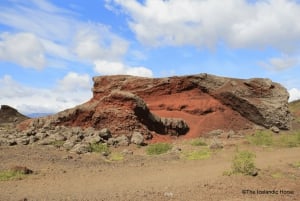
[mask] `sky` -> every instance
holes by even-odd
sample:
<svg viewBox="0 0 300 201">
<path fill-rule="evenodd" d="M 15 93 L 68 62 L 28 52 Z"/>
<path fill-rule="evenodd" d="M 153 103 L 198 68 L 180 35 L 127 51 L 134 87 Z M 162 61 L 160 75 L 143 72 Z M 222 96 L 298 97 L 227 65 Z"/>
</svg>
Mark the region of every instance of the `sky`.
<svg viewBox="0 0 300 201">
<path fill-rule="evenodd" d="M 300 99 L 300 0 L 177 0 L 90 0 L 86 1 L 72 0 L 0 0 L 0 104 L 13 106 L 24 114 L 37 113 L 54 113 L 88 101 L 92 96 L 92 77 L 104 75 L 124 74 L 148 77 L 163 77 L 207 73 L 222 76 L 240 78 L 268 78 L 283 85 L 288 91 L 290 95 L 289 101 Z"/>
</svg>

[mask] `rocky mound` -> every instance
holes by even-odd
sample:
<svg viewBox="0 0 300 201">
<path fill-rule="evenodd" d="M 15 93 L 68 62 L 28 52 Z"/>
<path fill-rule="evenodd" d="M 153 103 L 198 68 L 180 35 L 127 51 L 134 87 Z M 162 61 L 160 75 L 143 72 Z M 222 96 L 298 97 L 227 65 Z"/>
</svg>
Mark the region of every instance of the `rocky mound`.
<svg viewBox="0 0 300 201">
<path fill-rule="evenodd" d="M 0 114 L 0 124 L 13 123 L 18 123 L 25 120 L 30 118 L 20 113 L 15 109 L 7 105 L 1 105 Z"/>
<path fill-rule="evenodd" d="M 121 75 L 113 76 L 104 76 L 94 77 L 93 98 L 88 102 L 71 109 L 66 110 L 51 116 L 42 118 L 32 119 L 22 122 L 19 126 L 19 130 L 35 130 L 47 128 L 52 129 L 58 126 L 71 127 L 80 127 L 84 129 L 91 128 L 95 130 L 108 129 L 114 137 L 124 135 L 130 138 L 134 132 L 139 132 L 147 139 L 160 135 L 170 135 L 190 137 L 196 137 L 217 129 L 228 131 L 232 130 L 237 131 L 251 128 L 256 124 L 267 128 L 276 127 L 280 129 L 289 129 L 291 116 L 288 110 L 288 94 L 285 88 L 279 84 L 275 83 L 268 79 L 249 79 L 245 80 L 221 77 L 205 74 L 187 76 L 163 78 L 147 78 Z"/>
</svg>

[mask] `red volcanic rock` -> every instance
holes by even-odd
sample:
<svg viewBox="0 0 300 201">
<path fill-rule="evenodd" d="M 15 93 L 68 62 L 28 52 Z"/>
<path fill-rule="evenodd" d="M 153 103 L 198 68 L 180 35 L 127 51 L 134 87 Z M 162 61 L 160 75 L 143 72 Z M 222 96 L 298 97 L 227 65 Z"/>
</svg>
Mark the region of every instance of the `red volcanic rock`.
<svg viewBox="0 0 300 201">
<path fill-rule="evenodd" d="M 240 130 L 250 128 L 255 124 L 268 128 L 275 126 L 281 129 L 288 129 L 290 124 L 290 114 L 288 110 L 288 94 L 285 88 L 279 84 L 275 83 L 268 79 L 250 79 L 246 80 L 221 77 L 205 74 L 187 76 L 163 78 L 147 78 L 123 75 L 94 77 L 93 98 L 88 102 L 71 109 L 66 110 L 46 118 L 40 118 L 28 121 L 23 123 L 23 127 L 27 124 L 38 128 L 48 126 L 55 126 L 60 125 L 69 126 L 92 127 L 96 129 L 108 128 L 115 135 L 127 134 L 137 130 L 149 138 L 153 134 L 185 135 L 187 137 L 195 137 L 216 129 L 229 130 Z"/>
</svg>

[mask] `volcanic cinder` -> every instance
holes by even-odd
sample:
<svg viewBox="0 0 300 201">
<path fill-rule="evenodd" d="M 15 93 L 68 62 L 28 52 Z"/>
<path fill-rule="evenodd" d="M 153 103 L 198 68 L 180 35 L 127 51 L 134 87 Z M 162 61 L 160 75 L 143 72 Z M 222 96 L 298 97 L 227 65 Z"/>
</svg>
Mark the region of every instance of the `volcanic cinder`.
<svg viewBox="0 0 300 201">
<path fill-rule="evenodd" d="M 99 130 L 107 127 L 114 135 L 128 134 L 137 131 L 141 133 L 149 139 L 158 135 L 173 135 L 177 136 L 182 135 L 187 138 L 200 136 L 213 130 L 220 129 L 227 131 L 231 130 L 238 131 L 251 128 L 255 125 L 259 125 L 266 128 L 270 128 L 275 126 L 280 129 L 289 129 L 291 117 L 288 108 L 288 100 L 289 96 L 287 91 L 283 86 L 268 79 L 257 78 L 247 79 L 238 79 L 222 77 L 206 74 L 197 74 L 188 76 L 161 78 L 148 78 L 125 75 L 105 76 L 94 77 L 93 95 L 92 99 L 85 103 L 50 116 L 41 118 L 27 120 L 20 124 L 19 128 L 33 126 L 38 128 L 61 125 L 69 127 L 73 127 L 77 126 L 85 128 L 92 127 Z"/>
</svg>

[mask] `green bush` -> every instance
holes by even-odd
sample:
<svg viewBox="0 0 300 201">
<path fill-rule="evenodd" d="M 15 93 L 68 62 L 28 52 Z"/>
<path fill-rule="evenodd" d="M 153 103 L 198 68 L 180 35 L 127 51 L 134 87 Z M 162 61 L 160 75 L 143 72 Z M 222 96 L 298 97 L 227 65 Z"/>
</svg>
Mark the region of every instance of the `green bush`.
<svg viewBox="0 0 300 201">
<path fill-rule="evenodd" d="M 114 161 L 122 161 L 124 158 L 123 154 L 119 153 L 112 153 L 109 158 L 109 160 Z"/>
<path fill-rule="evenodd" d="M 184 153 L 184 158 L 186 158 L 188 160 L 199 160 L 206 159 L 210 157 L 211 153 L 209 150 L 197 150 L 199 151 L 194 151 L 186 153 Z"/>
<path fill-rule="evenodd" d="M 283 147 L 296 147 L 300 146 L 300 132 L 295 132 L 293 133 L 289 133 L 283 134 L 279 137 L 276 139 L 275 144 L 276 146 Z"/>
<path fill-rule="evenodd" d="M 203 141 L 204 140 L 197 138 L 199 139 L 195 139 L 190 142 L 191 145 L 194 146 L 207 146 L 207 143 Z"/>
<path fill-rule="evenodd" d="M 292 134 L 285 134 L 281 136 L 280 137 L 277 144 L 279 145 L 277 146 L 286 147 L 295 147 L 299 146 L 300 142 L 298 140 L 296 135 Z"/>
<path fill-rule="evenodd" d="M 25 174 L 24 173 L 20 171 L 10 170 L 3 170 L 5 171 L 1 171 L 0 174 L 0 181 L 16 180 L 19 180 L 24 178 L 25 176 Z"/>
<path fill-rule="evenodd" d="M 283 134 L 276 136 L 275 136 L 269 131 L 258 131 L 252 136 L 248 136 L 247 138 L 250 143 L 254 145 L 265 146 L 287 147 L 296 147 L 300 146 L 300 132 L 288 133 Z"/>
<path fill-rule="evenodd" d="M 298 162 L 296 162 L 292 164 L 292 167 L 297 168 L 299 168 L 300 170 L 300 161 Z"/>
<path fill-rule="evenodd" d="M 107 144 L 103 143 L 93 143 L 89 146 L 91 147 L 91 152 L 104 153 L 102 152 L 109 153 L 110 153 L 109 146 L 108 148 Z"/>
<path fill-rule="evenodd" d="M 256 132 L 253 136 L 248 136 L 248 141 L 252 144 L 262 146 L 269 146 L 273 145 L 273 134 L 269 131 L 260 131 Z"/>
<path fill-rule="evenodd" d="M 256 171 L 256 167 L 254 162 L 254 158 L 257 156 L 255 154 L 248 151 L 238 151 L 234 157 L 232 165 L 232 173 L 234 174 L 253 175 Z"/>
<path fill-rule="evenodd" d="M 158 143 L 154 144 L 151 144 L 147 147 L 146 151 L 148 155 L 157 155 L 162 154 L 168 152 L 171 148 L 172 150 L 172 145 L 167 143 Z"/>
</svg>

